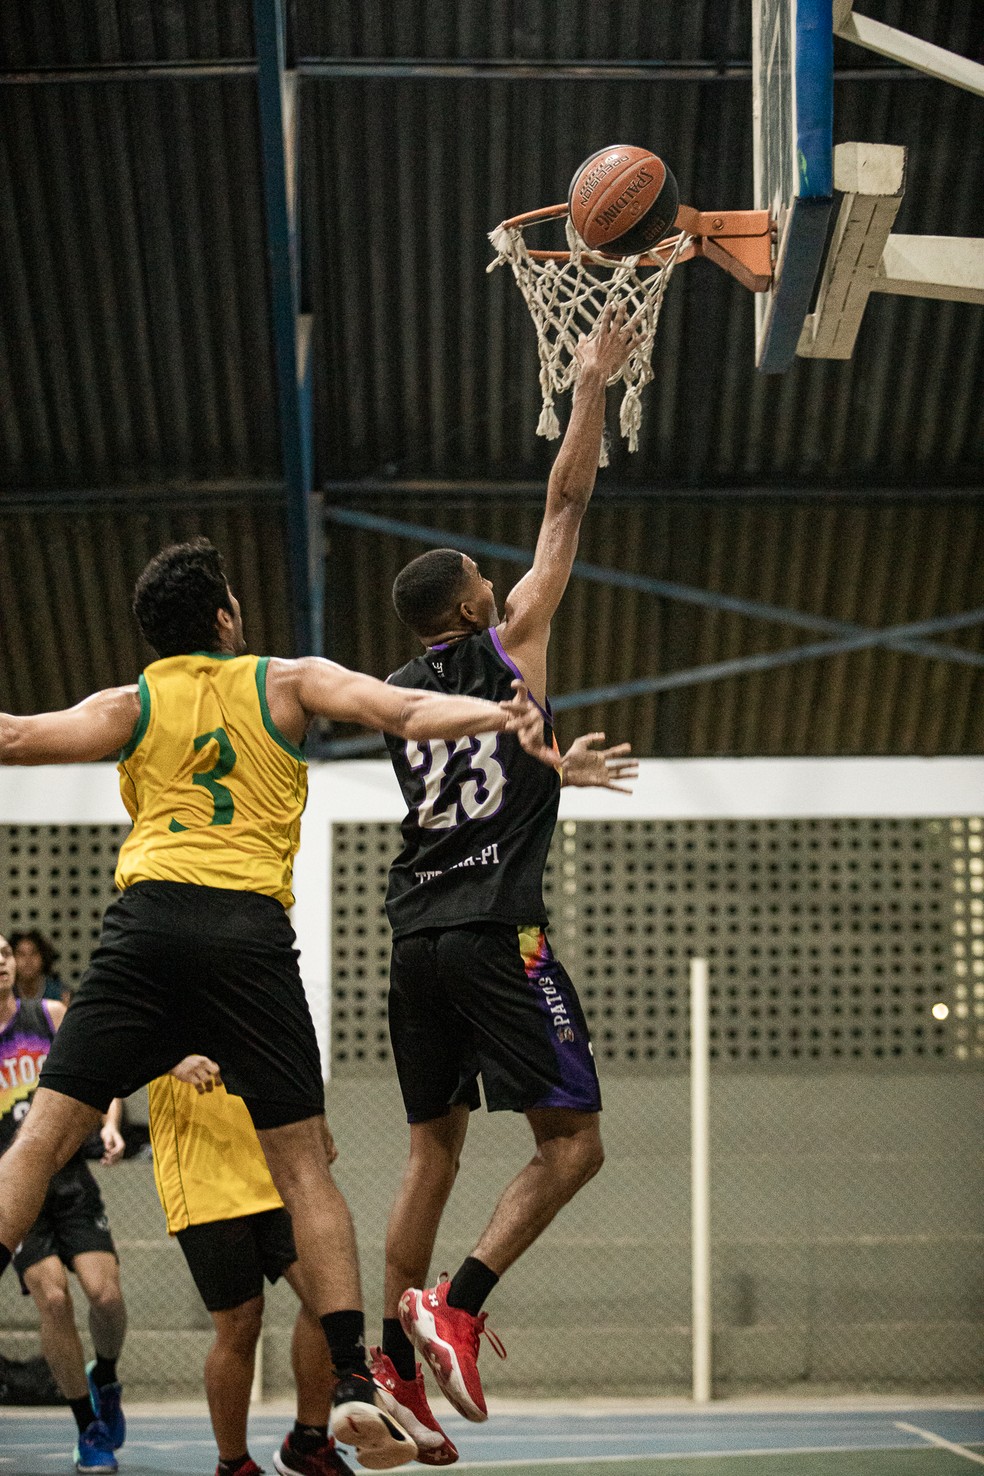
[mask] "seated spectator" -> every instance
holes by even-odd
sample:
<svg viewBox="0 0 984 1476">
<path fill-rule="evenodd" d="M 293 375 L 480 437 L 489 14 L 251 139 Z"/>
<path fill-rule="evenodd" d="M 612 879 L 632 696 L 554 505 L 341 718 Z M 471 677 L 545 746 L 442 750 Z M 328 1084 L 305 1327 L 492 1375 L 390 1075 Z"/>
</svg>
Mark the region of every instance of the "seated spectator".
<svg viewBox="0 0 984 1476">
<path fill-rule="evenodd" d="M 54 971 L 58 956 L 50 940 L 38 930 L 11 932 L 9 940 L 14 949 L 17 969 L 16 982 L 16 993 L 19 998 L 27 1000 L 44 999 L 55 1000 L 67 1005 L 71 999 L 71 992 Z"/>
</svg>

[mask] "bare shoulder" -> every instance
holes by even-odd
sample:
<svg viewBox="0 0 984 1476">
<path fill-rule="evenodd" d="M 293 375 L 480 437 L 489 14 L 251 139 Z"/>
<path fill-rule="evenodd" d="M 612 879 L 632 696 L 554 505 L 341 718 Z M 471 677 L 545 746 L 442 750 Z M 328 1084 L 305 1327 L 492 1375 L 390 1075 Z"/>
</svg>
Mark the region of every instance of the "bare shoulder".
<svg viewBox="0 0 984 1476">
<path fill-rule="evenodd" d="M 63 1003 L 53 1000 L 45 1001 L 52 1023 L 56 1030 L 60 1027 L 66 1012 L 66 1007 Z"/>
</svg>

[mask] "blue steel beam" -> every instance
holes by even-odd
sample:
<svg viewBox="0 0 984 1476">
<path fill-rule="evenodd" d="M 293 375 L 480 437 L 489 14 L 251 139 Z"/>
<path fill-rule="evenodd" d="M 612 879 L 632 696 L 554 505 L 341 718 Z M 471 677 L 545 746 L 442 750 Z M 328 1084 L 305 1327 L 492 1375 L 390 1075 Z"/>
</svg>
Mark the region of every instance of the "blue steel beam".
<svg viewBox="0 0 984 1476">
<path fill-rule="evenodd" d="M 590 581 L 627 588 L 724 612 L 738 614 L 851 639 L 851 644 L 837 649 L 851 650 L 879 646 L 984 668 L 984 654 L 957 647 L 913 638 L 914 626 L 877 629 L 706 590 L 674 582 L 576 560 L 572 572 Z M 529 566 L 532 554 L 526 549 L 350 509 L 333 507 L 326 510 L 325 517 L 338 524 L 388 534 L 444 547 L 450 537 L 459 551 Z M 984 613 L 940 618 L 956 622 L 952 625 L 929 623 L 925 629 L 954 629 L 984 621 Z M 816 653 L 809 647 L 800 647 L 804 660 Z"/>
<path fill-rule="evenodd" d="M 320 499 L 312 496 L 312 399 L 310 318 L 301 313 L 300 275 L 296 212 L 296 75 L 286 69 L 284 13 L 281 0 L 253 0 L 267 252 L 271 289 L 272 319 L 281 455 L 287 494 L 287 529 L 292 611 L 296 654 L 321 654 L 323 641 L 323 597 L 324 567 Z"/>
<path fill-rule="evenodd" d="M 984 623 L 984 607 L 960 614 L 916 622 L 882 631 L 862 630 L 856 635 L 825 642 L 818 642 L 777 651 L 759 653 L 651 677 L 644 677 L 606 686 L 561 695 L 550 700 L 554 713 L 697 685 L 705 682 L 767 671 L 803 661 L 868 649 L 877 643 L 876 637 L 893 634 L 901 637 L 915 637 Z M 380 735 L 331 741 L 316 755 L 328 758 L 358 757 L 381 749 L 384 741 Z"/>
</svg>

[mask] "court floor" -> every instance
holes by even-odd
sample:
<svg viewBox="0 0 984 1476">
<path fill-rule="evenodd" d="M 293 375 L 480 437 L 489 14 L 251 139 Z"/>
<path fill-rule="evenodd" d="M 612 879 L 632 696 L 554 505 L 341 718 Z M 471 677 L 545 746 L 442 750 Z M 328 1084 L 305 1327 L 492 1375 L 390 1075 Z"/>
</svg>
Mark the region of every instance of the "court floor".
<svg viewBox="0 0 984 1476">
<path fill-rule="evenodd" d="M 700 1414 L 679 1406 L 665 1411 L 651 1408 L 564 1409 L 556 1404 L 493 1409 L 488 1425 L 470 1426 L 450 1415 L 448 1426 L 462 1453 L 457 1470 L 543 1470 L 545 1476 L 761 1476 L 960 1476 L 984 1465 L 984 1401 L 942 1400 L 931 1402 L 797 1407 L 720 1405 Z M 130 1409 L 128 1442 L 120 1453 L 120 1470 L 134 1476 L 209 1476 L 215 1469 L 215 1451 L 203 1407 L 141 1405 Z M 0 1417 L 0 1476 L 48 1476 L 73 1470 L 69 1452 L 75 1436 L 68 1411 L 5 1410 Z M 250 1448 L 254 1457 L 271 1472 L 270 1456 L 291 1423 L 288 1405 L 260 1406 L 251 1419 Z"/>
</svg>

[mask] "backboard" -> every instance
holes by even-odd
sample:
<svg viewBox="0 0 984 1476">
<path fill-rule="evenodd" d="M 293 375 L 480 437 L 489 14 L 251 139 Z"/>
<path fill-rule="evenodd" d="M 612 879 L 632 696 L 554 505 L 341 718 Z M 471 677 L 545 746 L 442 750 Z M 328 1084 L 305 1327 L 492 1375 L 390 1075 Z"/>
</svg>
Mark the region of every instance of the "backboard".
<svg viewBox="0 0 984 1476">
<path fill-rule="evenodd" d="M 771 210 L 776 223 L 774 278 L 769 292 L 756 294 L 756 365 L 765 372 L 782 372 L 792 364 L 822 261 L 833 192 L 833 0 L 752 0 L 754 170 L 755 208 Z"/>
</svg>

